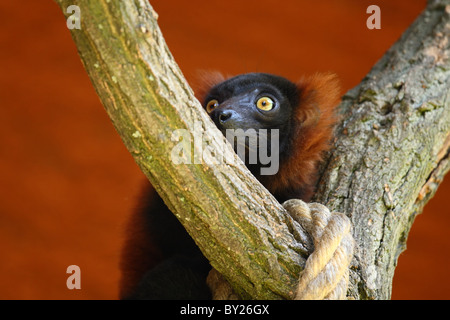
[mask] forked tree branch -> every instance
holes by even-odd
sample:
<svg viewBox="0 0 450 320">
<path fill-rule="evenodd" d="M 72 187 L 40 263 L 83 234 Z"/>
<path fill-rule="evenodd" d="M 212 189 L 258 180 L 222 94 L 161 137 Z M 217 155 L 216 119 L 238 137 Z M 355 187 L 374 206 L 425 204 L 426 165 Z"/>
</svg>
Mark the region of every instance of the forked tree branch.
<svg viewBox="0 0 450 320">
<path fill-rule="evenodd" d="M 193 238 L 214 267 L 225 276 L 242 298 L 265 299 L 291 298 L 300 272 L 312 247 L 310 238 L 248 171 L 202 109 L 170 53 L 157 24 L 157 15 L 146 0 L 125 1 L 115 0 L 79 1 L 56 0 L 68 18 L 66 8 L 73 4 L 81 8 L 81 29 L 70 30 L 84 65 L 100 98 L 123 141 L 144 173 Z M 317 200 L 352 217 L 358 248 L 352 272 L 350 295 L 357 299 L 389 299 L 392 276 L 397 257 L 403 246 L 413 219 L 433 193 L 450 166 L 448 159 L 450 122 L 449 81 L 450 70 L 449 53 L 449 0 L 433 1 L 393 48 L 382 58 L 360 85 L 345 95 L 340 108 L 343 116 L 336 142 L 336 147 L 331 153 L 321 181 Z M 208 153 L 197 143 L 191 144 L 194 154 L 203 156 L 202 164 L 176 165 L 171 158 L 171 151 L 180 142 L 171 135 L 180 128 L 192 133 L 192 141 L 199 136 L 207 137 Z M 233 165 L 213 163 L 211 151 L 233 158 Z"/>
</svg>

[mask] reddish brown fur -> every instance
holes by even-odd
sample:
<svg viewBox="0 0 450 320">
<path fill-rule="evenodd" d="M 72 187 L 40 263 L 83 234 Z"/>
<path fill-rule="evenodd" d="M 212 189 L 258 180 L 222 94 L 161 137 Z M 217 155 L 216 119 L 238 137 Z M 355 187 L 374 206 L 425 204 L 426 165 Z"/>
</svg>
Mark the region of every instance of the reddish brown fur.
<svg viewBox="0 0 450 320">
<path fill-rule="evenodd" d="M 325 151 L 329 149 L 333 134 L 334 126 L 336 122 L 335 106 L 338 104 L 340 91 L 338 81 L 336 76 L 332 74 L 317 74 L 313 76 L 301 79 L 298 83 L 298 87 L 300 95 L 300 104 L 295 115 L 296 121 L 295 133 L 292 138 L 292 152 L 287 161 L 281 165 L 278 174 L 265 183 L 266 188 L 273 194 L 281 193 L 285 190 L 290 189 L 304 189 L 305 191 L 303 199 L 307 201 L 312 197 L 315 188 L 317 167 L 323 156 Z"/>
<path fill-rule="evenodd" d="M 211 89 L 216 85 L 226 80 L 226 77 L 222 73 L 215 71 L 199 71 L 197 74 L 197 80 L 192 87 L 195 87 L 195 95 L 200 102 L 201 103 L 205 102 L 203 100 Z"/>
</svg>

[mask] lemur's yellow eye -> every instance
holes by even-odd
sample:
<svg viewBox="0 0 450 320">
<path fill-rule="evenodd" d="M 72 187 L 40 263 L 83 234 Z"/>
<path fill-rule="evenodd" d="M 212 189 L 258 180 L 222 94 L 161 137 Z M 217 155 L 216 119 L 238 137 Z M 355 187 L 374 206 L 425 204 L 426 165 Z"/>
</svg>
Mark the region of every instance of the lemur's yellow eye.
<svg viewBox="0 0 450 320">
<path fill-rule="evenodd" d="M 217 100 L 213 99 L 214 100 L 210 100 L 207 104 L 206 107 L 206 111 L 209 113 L 211 113 L 215 108 L 219 106 L 219 102 Z"/>
<path fill-rule="evenodd" d="M 257 107 L 262 110 L 265 111 L 269 111 L 273 109 L 274 103 L 272 99 L 268 97 L 261 97 L 257 102 Z"/>
</svg>

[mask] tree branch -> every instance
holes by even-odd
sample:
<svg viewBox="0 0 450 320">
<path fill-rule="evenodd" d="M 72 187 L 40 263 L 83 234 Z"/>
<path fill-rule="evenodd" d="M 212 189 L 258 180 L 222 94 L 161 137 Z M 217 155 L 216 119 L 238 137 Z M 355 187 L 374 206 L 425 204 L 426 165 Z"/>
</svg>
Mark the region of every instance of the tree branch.
<svg viewBox="0 0 450 320">
<path fill-rule="evenodd" d="M 324 174 L 315 200 L 327 205 L 330 209 L 346 213 L 352 219 L 355 239 L 359 245 L 355 258 L 352 273 L 351 295 L 356 298 L 385 299 L 390 297 L 393 275 L 399 254 L 405 249 L 407 236 L 415 217 L 435 192 L 438 185 L 450 167 L 449 157 L 450 131 L 450 1 L 431 1 L 425 10 L 396 43 L 373 68 L 360 84 L 345 95 L 340 108 L 343 120 L 338 129 L 338 138 Z"/>
<path fill-rule="evenodd" d="M 298 276 L 312 247 L 311 239 L 247 170 L 198 103 L 168 49 L 157 25 L 157 15 L 146 0 L 122 1 L 118 0 L 76 1 L 56 0 L 65 14 L 68 5 L 78 5 L 81 10 L 81 30 L 73 29 L 72 34 L 81 58 L 94 86 L 119 134 L 140 167 L 169 207 L 183 224 L 215 268 L 221 272 L 243 298 L 268 299 L 292 297 Z M 374 68 L 360 85 L 345 95 L 341 107 L 343 118 L 335 148 L 329 157 L 316 200 L 351 216 L 354 226 L 354 235 L 359 246 L 352 272 L 351 295 L 356 299 L 389 297 L 391 281 L 395 263 L 413 219 L 434 192 L 440 180 L 449 168 L 448 151 L 450 126 L 449 79 L 449 4 L 447 0 L 433 2 L 398 42 Z M 202 164 L 176 165 L 171 161 L 171 151 L 179 142 L 171 137 L 179 128 L 208 138 L 202 145 L 193 143 L 192 152 L 204 156 Z M 210 163 L 211 153 L 202 153 L 206 145 L 218 155 L 223 149 L 223 154 L 234 159 L 232 165 Z"/>
<path fill-rule="evenodd" d="M 81 30 L 72 29 L 72 35 L 84 65 L 98 94 L 116 129 L 139 166 L 172 211 L 182 223 L 214 267 L 226 277 L 241 296 L 265 299 L 288 298 L 292 295 L 299 273 L 312 246 L 310 239 L 301 228 L 295 228 L 293 220 L 278 203 L 249 172 L 204 111 L 186 82 L 168 49 L 156 22 L 157 16 L 147 1 L 122 1 L 118 0 L 88 1 L 71 1 L 57 1 L 63 11 L 71 4 L 79 5 L 81 12 Z M 192 147 L 194 154 L 203 155 L 203 163 L 190 165 L 175 165 L 171 159 L 171 151 L 180 142 L 172 140 L 172 134 L 181 129 L 209 139 L 202 146 L 194 142 Z M 206 146 L 224 154 L 227 159 L 233 159 L 234 165 L 209 163 L 210 155 L 202 151 Z"/>
</svg>

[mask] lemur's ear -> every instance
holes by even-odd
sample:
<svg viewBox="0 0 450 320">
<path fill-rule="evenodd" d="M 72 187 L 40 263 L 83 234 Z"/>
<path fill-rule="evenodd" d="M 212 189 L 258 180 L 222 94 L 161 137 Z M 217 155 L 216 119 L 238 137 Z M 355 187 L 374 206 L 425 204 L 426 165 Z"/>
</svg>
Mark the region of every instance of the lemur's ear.
<svg viewBox="0 0 450 320">
<path fill-rule="evenodd" d="M 192 87 L 195 93 L 196 98 L 203 104 L 205 98 L 207 94 L 211 89 L 211 88 L 227 79 L 223 74 L 217 71 L 210 71 L 202 70 L 197 72 L 196 78 L 192 84 Z"/>
</svg>

